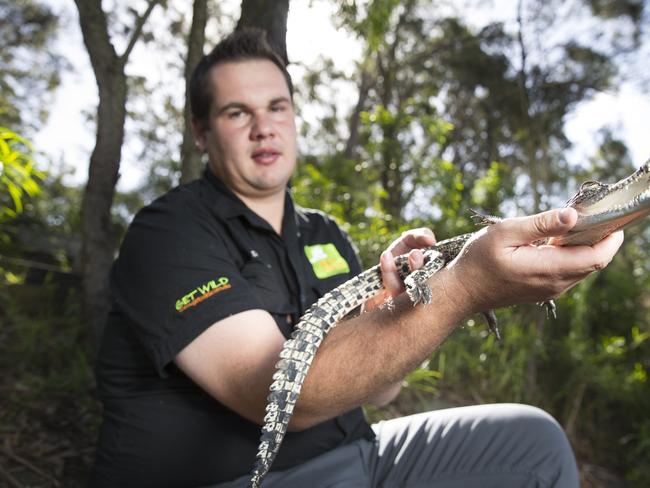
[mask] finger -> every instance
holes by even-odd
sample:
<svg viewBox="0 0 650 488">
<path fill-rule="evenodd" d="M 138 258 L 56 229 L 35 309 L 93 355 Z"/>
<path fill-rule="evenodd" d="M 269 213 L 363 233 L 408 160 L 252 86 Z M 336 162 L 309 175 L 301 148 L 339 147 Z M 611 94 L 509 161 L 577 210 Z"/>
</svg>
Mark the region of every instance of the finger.
<svg viewBox="0 0 650 488">
<path fill-rule="evenodd" d="M 624 242 L 624 232 L 620 230 L 611 234 L 592 246 L 594 250 L 613 256 L 618 250 Z"/>
<path fill-rule="evenodd" d="M 563 247 L 547 246 L 538 247 L 532 246 L 523 246 L 516 249 L 515 253 L 524 265 L 535 262 L 546 263 L 545 272 L 555 276 L 562 276 L 568 279 L 581 279 L 591 273 L 602 269 L 607 266 L 623 243 L 623 232 L 619 231 L 614 233 L 592 246 L 567 246 Z"/>
<path fill-rule="evenodd" d="M 384 288 L 375 295 L 367 300 L 363 305 L 363 311 L 369 311 L 380 307 L 391 297 L 397 294 L 392 293 L 392 291 L 395 287 L 395 282 L 392 276 L 397 274 L 397 269 L 392 255 L 388 251 L 384 251 L 380 256 L 379 263 L 382 282 Z"/>
<path fill-rule="evenodd" d="M 415 250 L 410 251 L 408 257 L 409 270 L 413 271 L 420 269 L 424 264 L 424 255 L 421 250 L 417 249 L 413 249 Z"/>
<path fill-rule="evenodd" d="M 388 251 L 384 251 L 380 257 L 380 266 L 383 284 L 385 289 L 390 296 L 396 296 L 402 292 L 403 288 L 403 284 L 399 276 L 392 254 Z"/>
<path fill-rule="evenodd" d="M 365 301 L 362 307 L 362 311 L 365 312 L 371 311 L 378 308 L 383 306 L 387 301 L 391 297 L 386 290 L 382 290 L 374 296 Z"/>
<path fill-rule="evenodd" d="M 556 209 L 525 217 L 506 219 L 499 223 L 493 225 L 490 229 L 504 233 L 501 237 L 503 243 L 507 246 L 519 246 L 528 244 L 535 241 L 549 237 L 561 235 L 569 231 L 575 224 L 577 220 L 577 212 L 572 208 L 568 207 L 561 209 Z"/>
<path fill-rule="evenodd" d="M 428 228 L 416 228 L 403 233 L 400 238 L 393 242 L 388 249 L 394 256 L 405 254 L 409 252 L 410 250 L 433 246 L 436 242 L 435 236 L 432 230 Z"/>
<path fill-rule="evenodd" d="M 569 256 L 567 266 L 573 265 L 576 269 L 582 268 L 586 274 L 603 269 L 609 264 L 622 244 L 624 239 L 623 231 L 617 231 L 592 246 L 576 246 L 561 248 L 569 252 Z"/>
<path fill-rule="evenodd" d="M 588 248 L 591 247 L 597 258 L 596 262 L 592 266 L 592 271 L 597 271 L 606 267 L 611 261 L 623 243 L 624 241 L 624 234 L 622 230 L 620 230 L 611 234 L 592 246 L 584 246 Z"/>
</svg>

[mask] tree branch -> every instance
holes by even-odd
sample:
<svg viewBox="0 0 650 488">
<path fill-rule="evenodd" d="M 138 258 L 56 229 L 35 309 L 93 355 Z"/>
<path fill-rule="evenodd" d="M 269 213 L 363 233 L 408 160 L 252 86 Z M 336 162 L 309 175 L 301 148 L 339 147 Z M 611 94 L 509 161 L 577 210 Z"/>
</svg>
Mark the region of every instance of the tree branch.
<svg viewBox="0 0 650 488">
<path fill-rule="evenodd" d="M 193 71 L 203 55 L 203 51 L 205 42 L 205 28 L 207 21 L 207 0 L 194 0 L 192 22 L 187 44 L 188 48 L 185 64 L 185 83 L 186 89 L 185 96 L 183 140 L 181 146 L 181 183 L 187 183 L 200 177 L 202 168 L 201 155 L 194 144 L 194 140 L 191 121 L 192 116 L 189 96 L 190 90 L 190 80 Z"/>
<path fill-rule="evenodd" d="M 124 52 L 120 57 L 120 63 L 124 66 L 128 60 L 128 58 L 138 39 L 141 34 L 143 27 L 151 13 L 154 7 L 158 4 L 160 0 L 150 0 L 148 4 L 147 8 L 143 15 L 137 18 L 134 30 L 127 46 Z"/>
<path fill-rule="evenodd" d="M 105 73 L 115 61 L 117 57 L 115 51 L 108 34 L 108 29 L 106 16 L 101 7 L 101 0 L 88 1 L 80 0 L 75 0 L 79 14 L 79 19 L 84 41 L 98 84 L 102 81 Z"/>
<path fill-rule="evenodd" d="M 344 152 L 344 157 L 351 160 L 355 159 L 357 150 L 359 145 L 359 134 L 360 116 L 365 107 L 368 96 L 368 91 L 374 82 L 374 78 L 371 74 L 367 66 L 364 65 L 361 69 L 361 79 L 359 85 L 359 93 L 357 103 L 349 119 L 349 134 Z"/>
<path fill-rule="evenodd" d="M 287 21 L 289 6 L 289 0 L 242 0 L 241 5 L 241 15 L 236 27 L 236 31 L 246 27 L 255 27 L 263 29 L 267 34 L 267 38 L 271 45 L 284 60 L 288 65 L 288 59 L 286 47 L 286 41 Z"/>
</svg>

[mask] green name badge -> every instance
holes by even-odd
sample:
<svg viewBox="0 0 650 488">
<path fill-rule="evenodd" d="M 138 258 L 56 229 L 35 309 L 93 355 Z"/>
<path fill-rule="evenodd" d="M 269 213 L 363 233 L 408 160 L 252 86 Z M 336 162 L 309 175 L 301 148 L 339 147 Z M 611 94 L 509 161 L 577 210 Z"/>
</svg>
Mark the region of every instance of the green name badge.
<svg viewBox="0 0 650 488">
<path fill-rule="evenodd" d="M 317 278 L 324 279 L 335 275 L 349 272 L 349 266 L 345 259 L 340 255 L 335 245 L 331 243 L 319 244 L 304 247 L 305 253 L 312 267 Z"/>
</svg>

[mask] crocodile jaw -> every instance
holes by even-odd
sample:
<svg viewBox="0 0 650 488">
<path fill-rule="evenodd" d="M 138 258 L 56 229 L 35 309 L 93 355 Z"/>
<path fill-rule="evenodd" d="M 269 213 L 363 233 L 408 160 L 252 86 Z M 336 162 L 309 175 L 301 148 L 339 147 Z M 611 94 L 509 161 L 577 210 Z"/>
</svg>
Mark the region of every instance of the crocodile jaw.
<svg viewBox="0 0 650 488">
<path fill-rule="evenodd" d="M 578 213 L 578 220 L 574 228 L 567 234 L 549 239 L 548 244 L 565 246 L 570 245 L 590 245 L 594 244 L 613 232 L 633 224 L 639 221 L 650 213 L 650 160 L 633 174 L 611 185 L 605 185 L 595 182 L 585 183 L 579 192 L 566 205 L 575 208 Z"/>
</svg>

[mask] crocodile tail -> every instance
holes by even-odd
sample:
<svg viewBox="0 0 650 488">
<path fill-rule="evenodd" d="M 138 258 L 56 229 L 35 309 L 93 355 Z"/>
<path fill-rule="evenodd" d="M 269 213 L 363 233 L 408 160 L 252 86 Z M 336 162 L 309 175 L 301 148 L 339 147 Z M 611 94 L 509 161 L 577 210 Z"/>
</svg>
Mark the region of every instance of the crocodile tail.
<svg viewBox="0 0 650 488">
<path fill-rule="evenodd" d="M 311 331 L 318 330 L 308 316 L 300 323 L 309 326 L 307 331 L 297 329 L 289 340 L 285 344 L 280 354 L 280 359 L 276 364 L 276 371 L 273 376 L 273 382 L 270 387 L 260 442 L 249 486 L 253 488 L 258 486 L 270 468 L 278 452 L 285 435 L 303 383 L 316 351 L 325 334 L 318 335 Z"/>
</svg>

